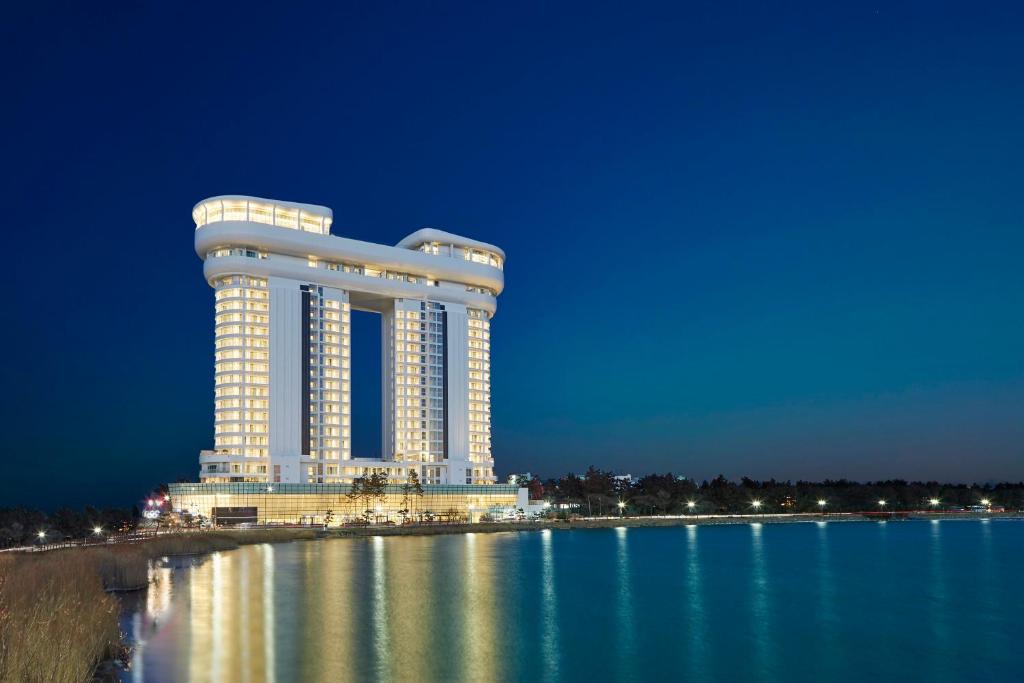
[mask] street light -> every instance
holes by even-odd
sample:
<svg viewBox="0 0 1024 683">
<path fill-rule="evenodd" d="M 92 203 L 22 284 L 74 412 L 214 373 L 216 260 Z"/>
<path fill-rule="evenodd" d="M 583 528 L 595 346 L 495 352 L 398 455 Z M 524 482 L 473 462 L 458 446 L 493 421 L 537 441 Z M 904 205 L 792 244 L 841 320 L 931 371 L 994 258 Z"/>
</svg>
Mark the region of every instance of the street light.
<svg viewBox="0 0 1024 683">
<path fill-rule="evenodd" d="M 626 505 L 626 503 L 625 502 L 620 500 L 617 504 L 620 512 L 620 519 L 623 515 L 623 511 Z"/>
<path fill-rule="evenodd" d="M 991 503 L 990 499 L 986 498 L 981 499 L 981 504 L 986 507 L 990 507 Z"/>
<path fill-rule="evenodd" d="M 93 529 L 93 533 L 98 536 L 98 535 L 102 534 L 103 530 L 101 526 L 95 526 Z"/>
<path fill-rule="evenodd" d="M 884 508 L 887 503 L 886 500 L 882 499 L 881 499 L 878 501 L 878 505 L 882 508 Z"/>
<path fill-rule="evenodd" d="M 37 531 L 37 535 L 40 540 L 45 539 L 46 533 L 44 530 Z"/>
<path fill-rule="evenodd" d="M 940 503 L 940 499 L 938 498 L 932 497 L 934 498 L 930 498 L 929 502 L 932 507 L 937 507 Z"/>
<path fill-rule="evenodd" d="M 823 513 L 825 508 L 828 502 L 824 499 L 818 499 L 817 504 L 822 512 Z"/>
<path fill-rule="evenodd" d="M 691 500 L 687 502 L 687 504 L 688 510 L 692 513 L 694 510 L 696 506 L 696 502 L 692 500 Z"/>
<path fill-rule="evenodd" d="M 751 502 L 752 507 L 757 511 L 759 511 L 762 505 L 762 501 L 758 499 L 756 499 Z"/>
</svg>

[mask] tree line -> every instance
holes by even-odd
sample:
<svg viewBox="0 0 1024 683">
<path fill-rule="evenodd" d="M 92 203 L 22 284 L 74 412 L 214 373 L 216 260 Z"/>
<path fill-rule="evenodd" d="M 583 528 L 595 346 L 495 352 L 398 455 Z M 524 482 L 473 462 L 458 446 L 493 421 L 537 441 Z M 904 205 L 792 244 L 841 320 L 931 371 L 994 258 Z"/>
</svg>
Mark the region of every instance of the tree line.
<svg viewBox="0 0 1024 683">
<path fill-rule="evenodd" d="M 524 485 L 530 489 L 530 499 L 546 499 L 556 508 L 586 515 L 609 515 L 622 513 L 631 515 L 698 514 L 739 514 L 757 511 L 768 513 L 797 512 L 851 512 L 885 510 L 952 510 L 984 505 L 1011 510 L 1024 509 L 1024 482 L 989 484 L 957 484 L 933 482 L 910 482 L 898 479 L 870 482 L 858 482 L 842 479 L 817 482 L 801 481 L 754 480 L 746 477 L 734 482 L 720 475 L 711 480 L 698 481 L 668 473 L 646 475 L 634 481 L 616 477 L 613 473 L 590 466 L 584 475 L 570 474 L 545 480 L 535 477 Z"/>
<path fill-rule="evenodd" d="M 62 507 L 51 513 L 24 507 L 0 507 L 0 547 L 18 546 L 36 541 L 39 531 L 45 532 L 47 541 L 53 542 L 69 538 L 81 538 L 93 533 L 94 529 L 101 528 L 107 533 L 133 529 L 138 517 L 138 510 L 130 508 L 98 508 L 87 506 L 80 511 L 67 507 Z"/>
</svg>

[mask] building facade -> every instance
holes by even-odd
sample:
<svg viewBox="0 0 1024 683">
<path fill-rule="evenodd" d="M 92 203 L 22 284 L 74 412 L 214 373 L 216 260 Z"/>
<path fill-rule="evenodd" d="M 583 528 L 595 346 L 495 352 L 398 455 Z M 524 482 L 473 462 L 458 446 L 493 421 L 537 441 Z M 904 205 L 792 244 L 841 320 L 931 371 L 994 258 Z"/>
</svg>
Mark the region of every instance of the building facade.
<svg viewBox="0 0 1024 683">
<path fill-rule="evenodd" d="M 313 525 L 340 526 L 358 521 L 369 524 L 390 524 L 434 522 L 448 523 L 515 520 L 533 512 L 538 504 L 529 502 L 527 490 L 514 485 L 500 484 L 425 485 L 415 489 L 407 484 L 390 484 L 376 495 L 354 495 L 351 484 L 173 483 L 168 486 L 173 508 L 207 520 L 215 526 L 256 525 Z"/>
<path fill-rule="evenodd" d="M 432 228 L 419 229 L 392 247 L 331 235 L 333 215 L 327 207 L 242 196 L 220 196 L 201 201 L 193 210 L 196 252 L 204 262 L 204 276 L 215 292 L 214 449 L 200 452 L 200 483 L 286 485 L 347 484 L 357 477 L 378 471 L 396 483 L 406 481 L 413 471 L 425 485 L 489 485 L 495 482 L 490 435 L 490 324 L 503 284 L 504 253 L 498 247 Z M 381 317 L 382 458 L 366 458 L 352 452 L 351 369 L 351 311 L 373 311 Z"/>
</svg>

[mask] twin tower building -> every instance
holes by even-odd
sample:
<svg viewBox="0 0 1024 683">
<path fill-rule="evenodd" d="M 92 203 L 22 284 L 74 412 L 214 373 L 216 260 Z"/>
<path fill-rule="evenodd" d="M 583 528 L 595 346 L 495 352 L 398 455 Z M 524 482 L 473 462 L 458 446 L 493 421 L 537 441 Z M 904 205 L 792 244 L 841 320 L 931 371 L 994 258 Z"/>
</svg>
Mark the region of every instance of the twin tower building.
<svg viewBox="0 0 1024 683">
<path fill-rule="evenodd" d="M 392 481 L 405 481 L 414 470 L 423 484 L 491 484 L 495 482 L 491 444 L 490 397 L 490 321 L 503 286 L 504 252 L 494 246 L 432 228 L 417 230 L 392 247 L 331 235 L 332 211 L 327 207 L 242 196 L 219 196 L 202 201 L 194 207 L 195 251 L 204 261 L 204 276 L 215 291 L 215 374 L 214 449 L 200 452 L 201 483 L 344 484 L 369 473 L 385 472 Z M 365 458 L 352 451 L 352 391 L 351 311 L 378 312 L 381 322 L 382 458 Z"/>
</svg>

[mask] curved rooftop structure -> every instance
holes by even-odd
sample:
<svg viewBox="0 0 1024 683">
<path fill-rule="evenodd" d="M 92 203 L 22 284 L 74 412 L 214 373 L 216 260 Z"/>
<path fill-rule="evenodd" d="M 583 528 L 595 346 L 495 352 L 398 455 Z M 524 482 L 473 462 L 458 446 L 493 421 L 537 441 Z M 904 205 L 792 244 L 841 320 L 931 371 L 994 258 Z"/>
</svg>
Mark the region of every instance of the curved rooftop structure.
<svg viewBox="0 0 1024 683">
<path fill-rule="evenodd" d="M 443 288 L 444 297 L 484 309 L 492 316 L 496 310 L 496 297 L 504 287 L 503 267 L 505 255 L 501 248 L 433 228 L 422 228 L 412 233 L 393 247 L 329 234 L 334 218 L 328 207 L 238 195 L 223 195 L 201 201 L 193 208 L 196 253 L 205 261 L 204 273 L 211 284 L 218 276 L 237 271 L 243 264 L 246 271 L 268 276 L 310 278 L 310 267 L 326 271 L 315 275 L 325 283 L 371 295 L 436 297 Z M 257 262 L 241 262 L 252 251 Z"/>
<path fill-rule="evenodd" d="M 500 261 L 504 261 L 505 255 L 504 251 L 494 245 L 463 237 L 433 227 L 424 227 L 403 238 L 396 246 L 411 249 L 421 250 L 424 245 L 446 245 L 470 250 L 474 250 L 498 257 Z"/>
</svg>

